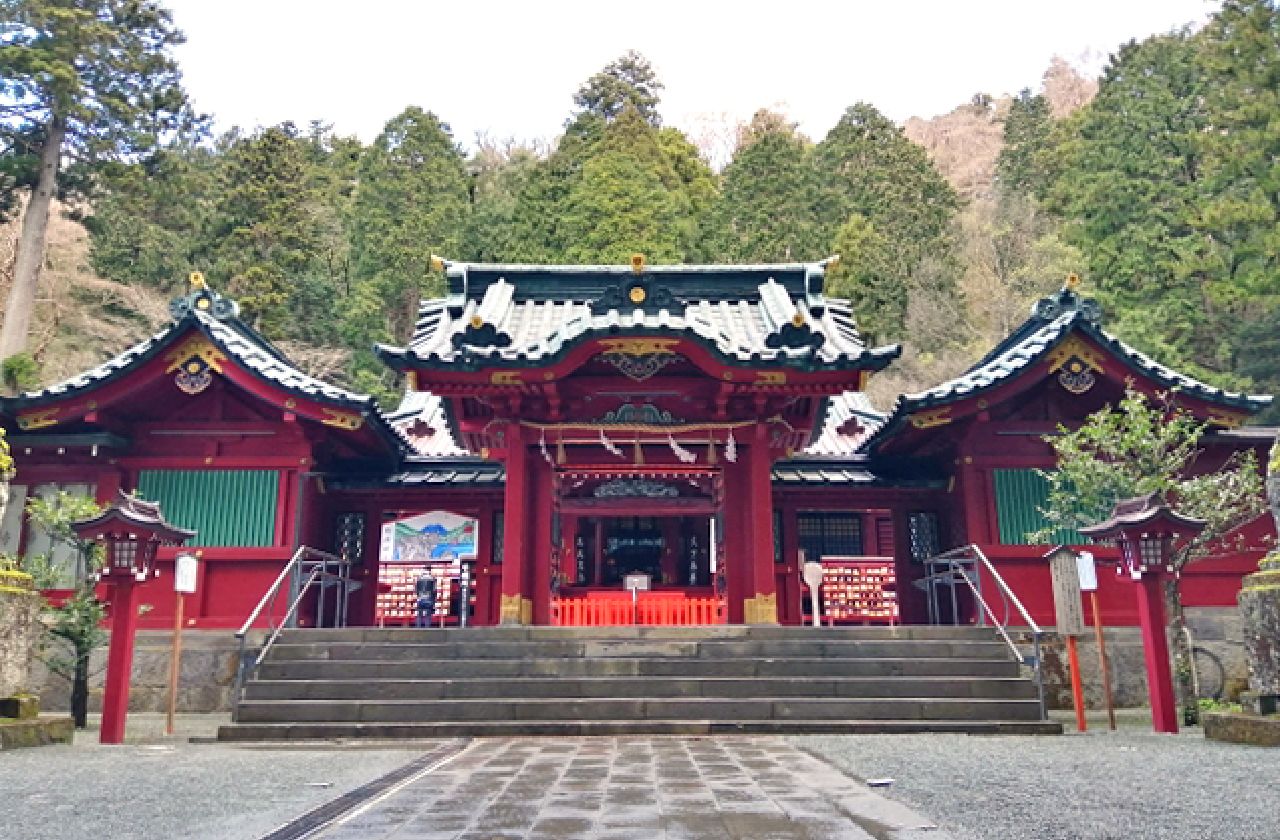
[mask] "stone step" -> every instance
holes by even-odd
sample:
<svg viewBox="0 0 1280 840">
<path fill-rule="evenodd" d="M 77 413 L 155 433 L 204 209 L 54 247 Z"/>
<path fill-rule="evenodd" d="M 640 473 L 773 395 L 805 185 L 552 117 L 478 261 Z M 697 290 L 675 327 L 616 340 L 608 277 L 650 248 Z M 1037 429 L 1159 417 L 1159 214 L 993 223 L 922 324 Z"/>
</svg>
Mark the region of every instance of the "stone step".
<svg viewBox="0 0 1280 840">
<path fill-rule="evenodd" d="M 536 721 L 438 721 L 427 723 L 240 723 L 221 726 L 216 739 L 229 742 L 289 743 L 312 741 L 373 740 L 406 740 L 471 737 L 670 735 L 699 736 L 745 734 L 797 735 L 802 734 L 884 734 L 939 733 L 992 735 L 1060 735 L 1063 726 L 1055 721 L 1023 720 L 798 720 L 733 721 L 717 720 L 635 720 L 613 721 L 586 720 Z"/>
<path fill-rule="evenodd" d="M 321 700 L 354 701 L 522 698 L 593 698 L 622 697 L 637 698 L 704 697 L 735 698 L 796 696 L 801 697 L 888 698 L 895 697 L 1034 699 L 1036 687 L 1029 681 L 1016 678 L 977 679 L 948 677 L 873 677 L 796 679 L 789 677 L 744 678 L 670 677 L 623 678 L 607 677 L 551 678 L 511 678 L 432 679 L 258 680 L 247 686 L 245 700 Z"/>
<path fill-rule="evenodd" d="M 829 640 L 807 639 L 785 640 L 606 640 L 594 639 L 485 642 L 345 642 L 277 643 L 269 652 L 268 661 L 293 661 L 322 659 L 369 660 L 439 659 L 444 660 L 498 659 L 667 657 L 706 660 L 770 657 L 817 657 L 847 659 L 860 657 L 943 658 L 1008 658 L 1010 653 L 1006 645 L 999 641 L 883 639 L 877 640 Z"/>
<path fill-rule="evenodd" d="M 508 626 L 461 628 L 303 628 L 287 630 L 282 637 L 283 641 L 300 643 L 333 641 L 340 642 L 468 641 L 509 641 L 623 639 L 687 640 L 730 639 L 792 639 L 829 638 L 838 639 L 993 640 L 998 638 L 993 628 L 943 625 L 853 626 L 824 627 L 765 625 L 701 625 L 685 626 L 526 627 Z"/>
<path fill-rule="evenodd" d="M 312 722 L 423 723 L 435 721 L 566 720 L 636 721 L 648 720 L 720 720 L 724 721 L 811 720 L 1039 720 L 1039 704 L 1034 700 L 974 698 L 955 699 L 939 698 L 796 698 L 759 697 L 746 698 L 590 698 L 540 698 L 416 701 L 377 700 L 360 702 L 335 702 L 327 700 L 262 700 L 241 702 L 236 713 L 236 723 Z"/>
<path fill-rule="evenodd" d="M 350 660 L 322 659 L 302 661 L 267 660 L 259 669 L 258 678 L 266 680 L 361 679 L 404 679 L 510 677 L 790 677 L 794 678 L 924 676 L 1016 677 L 1019 673 L 1019 664 L 1007 657 L 973 659 L 964 657 L 920 659 L 889 657 L 846 659 L 799 657 L 772 659 L 737 659 L 703 660 L 671 658 L 562 659 L 382 660 Z"/>
<path fill-rule="evenodd" d="M 235 715 L 236 724 L 219 732 L 221 740 L 442 737 L 464 735 L 767 732 L 1015 731 L 1056 733 L 1061 727 L 1040 721 L 1035 688 L 991 629 L 966 627 L 716 627 L 675 627 L 403 629 L 297 630 L 286 633 L 249 685 Z"/>
</svg>

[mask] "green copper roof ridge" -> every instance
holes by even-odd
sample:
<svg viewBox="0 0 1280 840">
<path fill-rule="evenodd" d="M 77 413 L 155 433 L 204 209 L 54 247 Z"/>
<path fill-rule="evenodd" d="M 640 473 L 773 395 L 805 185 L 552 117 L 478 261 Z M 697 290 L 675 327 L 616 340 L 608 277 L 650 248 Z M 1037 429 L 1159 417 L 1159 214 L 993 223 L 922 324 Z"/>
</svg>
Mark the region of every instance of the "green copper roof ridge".
<svg viewBox="0 0 1280 840">
<path fill-rule="evenodd" d="M 714 341 L 689 327 L 675 328 L 636 327 L 610 327 L 604 330 L 585 331 L 561 342 L 556 349 L 535 359 L 526 355 L 511 359 L 494 356 L 485 356 L 464 360 L 444 358 L 439 352 L 420 354 L 411 346 L 401 348 L 381 343 L 373 345 L 373 352 L 382 362 L 399 371 L 407 359 L 436 367 L 475 371 L 486 367 L 525 368 L 554 364 L 578 346 L 579 341 L 589 340 L 598 333 L 602 337 L 660 337 L 678 335 L 700 344 L 723 363 L 732 367 L 758 366 L 764 364 L 805 371 L 858 369 L 881 370 L 902 354 L 900 343 L 873 348 L 864 347 L 855 355 L 844 354 L 835 361 L 818 365 L 795 364 L 817 358 L 817 350 L 779 360 L 756 359 L 757 352 L 746 358 L 739 358 L 720 349 Z M 780 354 L 787 352 L 786 348 L 770 349 Z M 874 364 L 864 366 L 860 364 L 865 358 Z"/>
<path fill-rule="evenodd" d="M 827 258 L 823 260 L 780 263 L 646 263 L 638 270 L 628 263 L 572 264 L 564 263 L 544 264 L 522 263 L 497 263 L 450 261 L 444 261 L 447 270 L 464 269 L 478 269 L 488 271 L 517 273 L 598 273 L 615 274 L 676 273 L 707 273 L 763 272 L 785 270 L 794 271 L 820 269 L 825 270 L 833 258 Z"/>
</svg>

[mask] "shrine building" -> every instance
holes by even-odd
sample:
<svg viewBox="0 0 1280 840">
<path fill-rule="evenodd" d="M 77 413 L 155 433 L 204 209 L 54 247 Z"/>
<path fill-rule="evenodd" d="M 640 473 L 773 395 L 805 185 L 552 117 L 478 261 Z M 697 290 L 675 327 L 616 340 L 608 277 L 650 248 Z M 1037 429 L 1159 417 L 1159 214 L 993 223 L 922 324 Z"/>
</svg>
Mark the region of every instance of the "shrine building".
<svg viewBox="0 0 1280 840">
<path fill-rule="evenodd" d="M 897 359 L 899 346 L 868 347 L 848 301 L 826 296 L 826 264 L 650 266 L 639 257 L 622 267 L 445 263 L 447 294 L 424 302 L 409 345 L 375 350 L 406 382 L 405 400 L 395 410 L 306 374 L 241 318 L 236 303 L 199 284 L 172 305 L 167 328 L 93 369 L 46 389 L 0 400 L 18 471 L 0 532 L 0 552 L 49 551 L 51 539 L 23 518 L 24 500 L 63 491 L 109 501 L 122 489 L 160 503 L 167 520 L 195 532 L 201 579 L 187 613 L 196 628 L 240 627 L 300 545 L 349 561 L 348 624 L 410 624 L 413 580 L 426 569 L 440 580 L 439 622 L 480 624 L 800 624 L 813 608 L 801 575 L 804 559 L 824 563 L 825 620 L 836 623 L 916 623 L 967 618 L 939 615 L 928 586 L 929 559 L 956 546 L 979 546 L 1040 623 L 1054 624 L 1046 545 L 1029 544 L 1027 535 L 1040 529 L 1053 455 L 1044 437 L 1123 397 L 1127 382 L 1145 394 L 1166 393 L 1208 426 L 1199 467 L 1210 471 L 1242 449 L 1265 453 L 1275 431 L 1242 424 L 1271 398 L 1225 392 L 1163 366 L 1107 334 L 1099 307 L 1070 286 L 1038 302 L 1027 320 L 960 377 L 899 399 L 888 414 L 875 410 L 863 392 L 869 379 Z M 1231 550 L 1189 566 L 1181 585 L 1187 606 L 1233 606 L 1242 576 L 1255 570 L 1271 520 L 1260 516 Z M 1107 624 L 1134 624 L 1132 594 L 1104 573 L 1100 593 Z M 165 628 L 173 621 L 171 598 L 157 597 L 142 625 Z M 54 547 L 68 586 L 78 573 L 70 551 Z M 162 549 L 161 577 L 171 576 L 176 548 Z M 314 603 L 304 610 L 302 623 L 326 621 Z M 1053 543 L 1085 544 L 1078 533 L 1057 533 Z"/>
</svg>

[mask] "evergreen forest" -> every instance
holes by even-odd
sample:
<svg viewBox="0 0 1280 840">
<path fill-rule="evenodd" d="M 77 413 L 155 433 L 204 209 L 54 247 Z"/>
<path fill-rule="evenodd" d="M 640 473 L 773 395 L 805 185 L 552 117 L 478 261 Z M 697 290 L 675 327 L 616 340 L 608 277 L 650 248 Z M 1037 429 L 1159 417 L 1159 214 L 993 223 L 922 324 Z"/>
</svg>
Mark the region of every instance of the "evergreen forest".
<svg viewBox="0 0 1280 840">
<path fill-rule="evenodd" d="M 1108 330 L 1157 359 L 1224 388 L 1280 393 L 1280 10 L 1276 0 L 1227 0 L 1203 29 L 1171 32 L 1117 46 L 1098 79 L 1086 79 L 1060 59 L 1014 97 L 978 93 L 947 115 L 895 125 L 850 83 L 848 108 L 823 137 L 807 137 L 784 114 L 765 109 L 713 137 L 689 135 L 660 118 L 663 83 L 642 54 L 625 53 L 565 94 L 564 132 L 551 141 L 457 137 L 429 101 L 406 106 L 370 144 L 334 132 L 324 119 L 211 133 L 209 120 L 191 110 L 171 48 L 182 40 L 164 8 L 131 0 L 0 0 L 0 299 L 7 301 L 4 379 L 9 389 L 47 382 L 104 359 L 155 329 L 192 270 L 241 303 L 244 318 L 313 373 L 395 404 L 401 386 L 370 352 L 376 342 L 404 343 L 413 328 L 418 300 L 443 289 L 430 257 L 489 262 L 624 263 L 636 252 L 652 263 L 840 261 L 829 274 L 828 293 L 851 298 L 868 343 L 903 342 L 904 358 L 874 384 L 878 402 L 958 374 L 1025 318 L 1031 302 L 1075 272 L 1106 310 Z M 28 218 L 48 202 L 47 236 Z"/>
</svg>

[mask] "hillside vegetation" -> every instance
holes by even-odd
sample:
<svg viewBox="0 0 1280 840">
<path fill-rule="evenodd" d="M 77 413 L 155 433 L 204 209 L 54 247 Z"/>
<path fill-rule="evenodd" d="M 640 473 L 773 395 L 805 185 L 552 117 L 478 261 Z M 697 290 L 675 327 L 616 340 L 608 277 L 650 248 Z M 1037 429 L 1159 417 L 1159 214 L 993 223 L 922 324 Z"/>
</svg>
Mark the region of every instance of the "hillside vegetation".
<svg viewBox="0 0 1280 840">
<path fill-rule="evenodd" d="M 764 109 L 738 128 L 732 154 L 717 172 L 706 161 L 724 158 L 712 136 L 697 136 L 703 147 L 660 119 L 661 82 L 641 55 L 627 53 L 582 84 L 562 136 L 549 145 L 482 140 L 465 152 L 441 115 L 413 105 L 391 119 L 372 144 L 334 134 L 324 123 L 273 126 L 209 137 L 192 128 L 134 162 L 99 166 L 81 226 L 60 216 L 51 235 L 30 347 L 45 383 L 102 359 L 163 322 L 165 301 L 194 269 L 241 302 L 247 318 L 317 374 L 393 400 L 399 385 L 369 351 L 375 341 L 404 342 L 413 326 L 417 299 L 442 289 L 429 257 L 510 262 L 622 262 L 640 252 L 652 263 L 843 259 L 829 275 L 829 292 L 852 298 L 867 342 L 903 342 L 904 358 L 872 384 L 879 403 L 960 372 L 1024 318 L 1031 302 L 1075 272 L 1107 308 L 1109 328 L 1141 349 L 1218 385 L 1266 391 L 1280 387 L 1275 346 L 1280 310 L 1277 92 L 1280 88 L 1280 13 L 1269 0 L 1235 0 L 1198 32 L 1175 32 L 1119 46 L 1099 80 L 1086 79 L 1060 59 L 1016 97 L 978 95 L 946 115 L 894 125 L 870 103 L 854 102 L 823 138 L 805 137 L 785 115 Z M 0 242 L 0 264 L 9 264 L 14 236 L 10 226 Z"/>
</svg>

